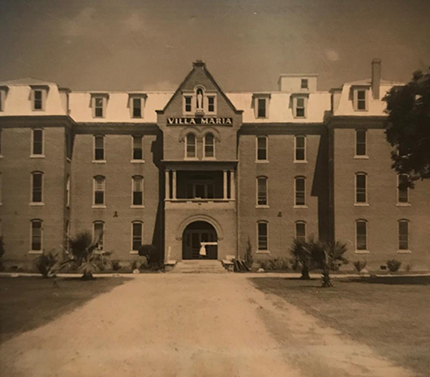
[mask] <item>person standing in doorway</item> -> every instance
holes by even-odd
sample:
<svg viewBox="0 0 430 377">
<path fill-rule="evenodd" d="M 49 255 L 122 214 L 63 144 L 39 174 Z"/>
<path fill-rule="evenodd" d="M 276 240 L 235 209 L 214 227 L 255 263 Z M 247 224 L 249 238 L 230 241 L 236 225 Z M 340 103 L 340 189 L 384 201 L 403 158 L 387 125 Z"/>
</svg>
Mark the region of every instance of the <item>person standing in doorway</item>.
<svg viewBox="0 0 430 377">
<path fill-rule="evenodd" d="M 206 246 L 202 244 L 201 245 L 199 252 L 199 255 L 200 259 L 205 259 L 207 255 L 206 248 Z"/>
</svg>

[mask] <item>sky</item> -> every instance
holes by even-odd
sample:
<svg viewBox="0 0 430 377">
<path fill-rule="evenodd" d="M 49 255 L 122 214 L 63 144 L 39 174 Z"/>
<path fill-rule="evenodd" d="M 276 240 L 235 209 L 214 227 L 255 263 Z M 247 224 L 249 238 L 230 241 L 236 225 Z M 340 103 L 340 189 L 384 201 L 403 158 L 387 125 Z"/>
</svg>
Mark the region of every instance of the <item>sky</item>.
<svg viewBox="0 0 430 377">
<path fill-rule="evenodd" d="M 206 62 L 207 68 L 225 91 L 250 91 L 277 90 L 278 76 L 283 73 L 319 73 L 318 89 L 323 91 L 344 83 L 370 77 L 371 60 L 376 57 L 382 58 L 382 75 L 385 80 L 410 81 L 413 71 L 430 67 L 430 0 L 93 0 L 0 0 L 0 81 L 31 77 L 54 82 L 74 90 L 175 90 L 191 69 L 193 61 L 200 59 Z"/>
</svg>

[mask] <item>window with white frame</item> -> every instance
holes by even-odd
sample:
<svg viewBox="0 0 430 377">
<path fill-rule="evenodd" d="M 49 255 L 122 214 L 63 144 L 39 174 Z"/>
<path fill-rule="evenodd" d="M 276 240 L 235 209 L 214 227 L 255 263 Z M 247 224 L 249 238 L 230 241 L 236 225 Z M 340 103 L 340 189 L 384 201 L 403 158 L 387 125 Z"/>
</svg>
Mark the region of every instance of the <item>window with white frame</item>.
<svg viewBox="0 0 430 377">
<path fill-rule="evenodd" d="M 268 206 L 268 178 L 264 176 L 259 176 L 261 177 L 257 177 L 257 206 Z"/>
<path fill-rule="evenodd" d="M 0 86 L 0 112 L 3 112 L 4 110 L 5 101 L 6 97 L 6 90 L 8 89 L 3 87 L 3 90 Z"/>
<path fill-rule="evenodd" d="M 369 89 L 361 88 L 357 88 L 352 92 L 354 93 L 353 97 L 354 105 L 354 109 L 357 111 L 366 111 L 368 106 L 367 102 L 368 90 Z"/>
<path fill-rule="evenodd" d="M 299 176 L 300 177 L 295 177 L 295 206 L 305 206 L 306 204 L 306 181 L 305 177 Z"/>
<path fill-rule="evenodd" d="M 43 173 L 41 172 L 32 172 L 31 177 L 32 190 L 31 193 L 31 203 L 43 203 Z"/>
<path fill-rule="evenodd" d="M 207 133 L 204 138 L 204 157 L 207 158 L 214 158 L 215 156 L 215 138 L 213 134 L 211 133 Z"/>
<path fill-rule="evenodd" d="M 105 142 L 105 137 L 102 135 L 98 135 L 94 136 L 94 160 L 97 161 L 105 161 L 105 150 L 104 146 Z"/>
<path fill-rule="evenodd" d="M 365 251 L 368 249 L 367 234 L 367 221 L 365 220 L 357 220 L 356 223 L 356 250 L 359 251 Z"/>
<path fill-rule="evenodd" d="M 93 95 L 92 98 L 92 107 L 93 117 L 96 118 L 104 118 L 106 114 L 107 96 L 108 95 Z"/>
<path fill-rule="evenodd" d="M 268 161 L 268 137 L 266 136 L 257 136 L 256 140 L 257 144 L 257 161 Z"/>
<path fill-rule="evenodd" d="M 302 242 L 302 243 L 306 242 L 306 222 L 302 221 L 296 221 L 295 226 L 295 237 L 298 242 Z"/>
<path fill-rule="evenodd" d="M 93 242 L 97 243 L 96 248 L 101 251 L 104 250 L 104 222 L 102 221 L 95 221 L 93 224 Z"/>
<path fill-rule="evenodd" d="M 266 118 L 267 116 L 267 99 L 265 98 L 257 98 L 257 118 Z"/>
<path fill-rule="evenodd" d="M 398 250 L 409 250 L 409 221 L 405 219 L 403 219 L 398 221 Z"/>
<path fill-rule="evenodd" d="M 92 203 L 96 206 L 104 206 L 105 204 L 105 177 L 100 175 L 94 177 L 94 203 Z"/>
<path fill-rule="evenodd" d="M 303 96 L 294 96 L 293 100 L 294 108 L 294 117 L 297 118 L 306 118 L 307 111 L 306 113 L 306 111 L 307 97 Z"/>
<path fill-rule="evenodd" d="M 143 136 L 132 136 L 132 160 L 137 161 L 141 161 L 144 159 L 143 156 Z"/>
<path fill-rule="evenodd" d="M 358 156 L 366 156 L 367 154 L 367 131 L 364 129 L 357 129 L 356 132 L 356 146 L 355 155 Z"/>
<path fill-rule="evenodd" d="M 143 110 L 144 98 L 139 96 L 132 96 L 130 97 L 131 107 L 131 114 L 132 118 L 142 118 L 143 116 Z"/>
<path fill-rule="evenodd" d="M 32 132 L 32 146 L 31 155 L 34 156 L 43 156 L 44 152 L 44 133 L 43 129 L 33 129 Z"/>
<path fill-rule="evenodd" d="M 409 203 L 409 190 L 407 185 L 408 181 L 408 175 L 404 174 L 399 174 L 398 177 L 398 203 L 401 204 L 405 204 Z"/>
<path fill-rule="evenodd" d="M 207 99 L 207 109 L 208 113 L 215 113 L 216 111 L 216 97 L 214 96 L 209 96 L 208 94 Z"/>
<path fill-rule="evenodd" d="M 140 221 L 133 221 L 132 224 L 132 251 L 138 251 L 140 247 L 143 243 L 143 223 Z"/>
<path fill-rule="evenodd" d="M 268 226 L 268 222 L 266 221 L 259 221 L 257 224 L 257 237 L 258 251 L 268 251 L 269 249 Z"/>
<path fill-rule="evenodd" d="M 70 205 L 70 200 L 71 194 L 70 189 L 70 175 L 67 176 L 66 187 L 66 206 L 69 207 Z"/>
<path fill-rule="evenodd" d="M 33 88 L 31 92 L 32 110 L 35 111 L 42 111 L 46 108 L 45 107 L 46 89 L 37 88 Z"/>
<path fill-rule="evenodd" d="M 192 107 L 192 101 L 193 97 L 190 95 L 188 95 L 183 97 L 184 113 L 192 113 L 193 108 Z"/>
<path fill-rule="evenodd" d="M 38 219 L 33 219 L 35 220 L 31 220 L 31 236 L 30 234 L 31 241 L 30 250 L 32 252 L 42 252 L 43 248 L 43 229 L 42 224 L 43 224 L 42 220 Z"/>
<path fill-rule="evenodd" d="M 186 136 L 186 158 L 195 158 L 197 157 L 196 148 L 197 147 L 196 142 L 196 136 L 192 133 L 188 133 Z"/>
<path fill-rule="evenodd" d="M 308 89 L 309 87 L 308 83 L 308 79 L 301 79 L 301 89 Z"/>
<path fill-rule="evenodd" d="M 306 161 L 306 136 L 302 135 L 296 135 L 295 138 L 295 160 L 296 162 L 301 161 Z"/>
<path fill-rule="evenodd" d="M 355 186 L 356 184 L 355 191 L 356 195 L 355 202 L 357 204 L 362 204 L 367 203 L 367 177 L 366 173 L 356 173 L 355 178 Z"/>
<path fill-rule="evenodd" d="M 142 176 L 133 176 L 132 179 L 132 205 L 135 206 L 143 206 L 143 195 L 144 181 Z"/>
</svg>

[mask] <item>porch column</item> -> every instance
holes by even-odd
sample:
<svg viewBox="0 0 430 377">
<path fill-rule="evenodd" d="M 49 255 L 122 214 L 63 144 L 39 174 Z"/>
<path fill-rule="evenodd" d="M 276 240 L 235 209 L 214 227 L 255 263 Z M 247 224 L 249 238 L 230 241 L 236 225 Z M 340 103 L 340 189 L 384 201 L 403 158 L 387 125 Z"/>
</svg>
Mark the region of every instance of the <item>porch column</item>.
<svg viewBox="0 0 430 377">
<path fill-rule="evenodd" d="M 176 199 L 177 182 L 177 177 L 176 172 L 177 174 L 176 170 L 173 170 L 172 187 L 172 199 Z"/>
<path fill-rule="evenodd" d="M 227 172 L 225 169 L 223 172 L 223 199 L 226 200 L 227 200 Z"/>
<path fill-rule="evenodd" d="M 165 199 L 168 200 L 170 199 L 170 182 L 169 175 L 170 177 L 170 172 L 171 171 L 167 170 L 165 172 Z"/>
<path fill-rule="evenodd" d="M 231 200 L 235 200 L 235 173 L 233 169 L 231 172 L 230 170 L 230 198 Z"/>
</svg>

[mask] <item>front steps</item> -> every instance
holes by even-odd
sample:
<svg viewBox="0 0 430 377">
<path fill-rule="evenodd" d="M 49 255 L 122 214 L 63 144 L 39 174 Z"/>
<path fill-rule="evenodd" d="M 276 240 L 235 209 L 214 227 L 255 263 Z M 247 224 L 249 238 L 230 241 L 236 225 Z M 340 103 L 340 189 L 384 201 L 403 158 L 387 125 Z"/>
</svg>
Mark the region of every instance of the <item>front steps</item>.
<svg viewBox="0 0 430 377">
<path fill-rule="evenodd" d="M 227 273 L 227 271 L 223 266 L 222 261 L 214 260 L 185 260 L 176 263 L 175 267 L 169 272 L 174 273 Z"/>
</svg>

